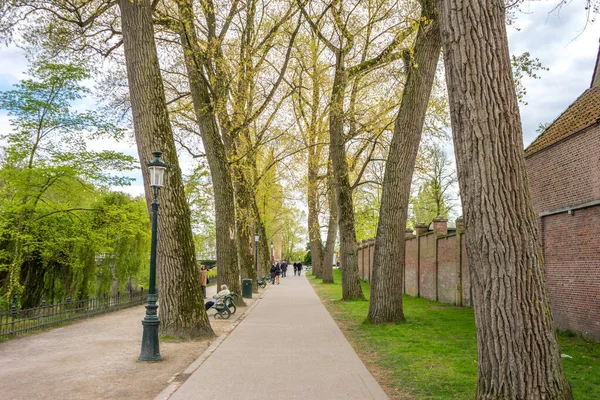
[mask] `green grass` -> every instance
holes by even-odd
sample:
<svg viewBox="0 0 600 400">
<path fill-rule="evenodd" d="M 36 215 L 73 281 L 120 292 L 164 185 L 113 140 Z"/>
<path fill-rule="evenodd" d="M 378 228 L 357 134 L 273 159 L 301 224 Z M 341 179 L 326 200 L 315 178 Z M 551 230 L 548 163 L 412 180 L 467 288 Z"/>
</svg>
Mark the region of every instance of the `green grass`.
<svg viewBox="0 0 600 400">
<path fill-rule="evenodd" d="M 374 326 L 365 321 L 368 311 L 368 301 L 341 301 L 341 271 L 334 270 L 335 284 L 322 284 L 309 274 L 315 289 L 336 321 L 340 323 L 348 339 L 366 361 L 376 365 L 383 374 L 383 383 L 400 396 L 407 393 L 417 399 L 473 399 L 476 393 L 477 373 L 477 345 L 473 308 L 458 308 L 420 298 L 404 296 L 404 310 L 407 323 Z M 560 333 L 559 338 L 561 352 L 574 357 L 563 359 L 567 377 L 572 386 L 575 399 L 600 399 L 600 344 L 568 333 Z M 370 285 L 362 281 L 362 289 L 368 299 L 370 291 Z"/>
</svg>

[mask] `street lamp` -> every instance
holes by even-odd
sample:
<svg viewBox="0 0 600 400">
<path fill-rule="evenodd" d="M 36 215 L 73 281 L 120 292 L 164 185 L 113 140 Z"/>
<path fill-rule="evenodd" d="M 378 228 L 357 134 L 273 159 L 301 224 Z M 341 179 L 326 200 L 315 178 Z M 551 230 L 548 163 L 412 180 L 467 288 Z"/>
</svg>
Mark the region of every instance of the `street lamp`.
<svg viewBox="0 0 600 400">
<path fill-rule="evenodd" d="M 146 316 L 142 322 L 143 328 L 143 333 L 141 353 L 138 360 L 143 361 L 160 361 L 161 359 L 159 348 L 158 329 L 160 321 L 157 315 L 156 274 L 157 225 L 159 203 L 158 198 L 158 191 L 163 185 L 163 181 L 164 173 L 168 165 L 160 159 L 162 152 L 153 152 L 154 159 L 147 164 L 149 169 L 150 185 L 153 189 L 154 194 L 154 198 L 151 204 L 152 210 L 152 228 L 151 247 L 149 288 L 147 305 L 146 306 Z"/>
<path fill-rule="evenodd" d="M 256 288 L 258 291 L 258 282 L 259 278 L 258 267 L 258 250 L 259 234 L 258 230 L 256 230 L 254 235 L 255 245 L 255 259 L 256 279 Z"/>
</svg>

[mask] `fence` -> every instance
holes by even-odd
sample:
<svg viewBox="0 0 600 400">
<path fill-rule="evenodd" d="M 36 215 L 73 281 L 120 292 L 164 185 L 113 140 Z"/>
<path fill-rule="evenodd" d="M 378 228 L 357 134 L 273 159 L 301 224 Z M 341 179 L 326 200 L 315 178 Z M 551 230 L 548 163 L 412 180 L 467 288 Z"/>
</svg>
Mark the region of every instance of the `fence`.
<svg viewBox="0 0 600 400">
<path fill-rule="evenodd" d="M 11 311 L 0 313 L 0 339 L 11 337 L 30 331 L 41 329 L 67 321 L 113 311 L 132 306 L 142 304 L 147 300 L 147 295 L 142 288 L 138 291 L 131 291 L 109 296 L 105 295 L 101 297 L 73 300 L 69 297 L 65 302 L 56 304 L 47 305 L 45 299 L 42 303 L 41 307 L 38 307 L 18 310 L 15 304 L 11 305 Z"/>
</svg>

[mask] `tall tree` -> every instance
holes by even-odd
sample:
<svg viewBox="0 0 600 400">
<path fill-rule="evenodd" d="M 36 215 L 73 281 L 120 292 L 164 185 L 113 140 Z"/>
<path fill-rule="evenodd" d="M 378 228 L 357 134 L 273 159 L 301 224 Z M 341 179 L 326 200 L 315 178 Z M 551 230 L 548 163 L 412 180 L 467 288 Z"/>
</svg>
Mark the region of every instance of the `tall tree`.
<svg viewBox="0 0 600 400">
<path fill-rule="evenodd" d="M 417 156 L 417 162 L 415 168 L 415 176 L 413 179 L 413 187 L 417 186 L 418 190 L 416 196 L 411 198 L 412 212 L 411 222 L 413 226 L 419 223 L 428 223 L 438 216 L 447 217 L 454 207 L 454 202 L 456 199 L 453 194 L 457 181 L 456 172 L 446 153 L 439 143 L 434 142 L 425 146 L 421 145 L 420 156 Z"/>
<path fill-rule="evenodd" d="M 7 242 L 3 249 L 11 256 L 7 263 L 10 274 L 7 298 L 18 303 L 21 296 L 21 280 L 26 284 L 25 306 L 37 306 L 44 287 L 44 273 L 46 266 L 40 245 L 35 243 L 41 225 L 35 221 L 41 219 L 39 211 L 44 207 L 47 214 L 54 206 L 56 212 L 91 211 L 91 207 L 83 207 L 79 195 L 57 201 L 55 191 L 61 186 L 66 193 L 75 194 L 70 190 L 80 179 L 83 191 L 91 191 L 89 184 L 94 181 L 99 184 L 125 184 L 129 182 L 128 178 L 110 177 L 103 173 L 102 168 L 133 169 L 134 159 L 112 151 L 94 152 L 88 150 L 84 138 L 93 135 L 110 135 L 117 138 L 123 132 L 94 111 L 77 112 L 71 103 L 90 92 L 79 82 L 90 77 L 84 66 L 73 64 L 55 64 L 37 58 L 30 69 L 31 79 L 26 79 L 15 85 L 15 89 L 0 93 L 0 108 L 8 111 L 14 131 L 2 136 L 7 142 L 2 149 L 5 155 L 0 176 L 3 195 L 1 201 L 8 226 L 3 235 Z M 66 206 L 72 200 L 71 207 Z"/>
<path fill-rule="evenodd" d="M 329 209 L 329 215 L 327 235 L 322 264 L 322 279 L 324 283 L 334 283 L 333 274 L 333 264 L 335 249 L 335 244 L 337 240 L 338 230 L 338 220 L 337 203 L 335 186 L 333 182 L 333 176 L 330 168 L 328 168 L 328 175 L 329 191 L 328 195 Z"/>
<path fill-rule="evenodd" d="M 506 30 L 506 6 L 503 0 L 440 0 L 438 3 L 444 51 L 454 144 L 465 222 L 467 250 L 475 308 L 479 359 L 477 397 L 481 399 L 503 398 L 510 399 L 572 399 L 571 389 L 565 378 L 550 307 L 537 223 L 527 179 L 522 141 L 522 131 L 517 98 L 511 68 Z"/>
<path fill-rule="evenodd" d="M 235 207 L 234 189 L 226 151 L 219 128 L 214 104 L 210 94 L 210 90 L 203 72 L 204 63 L 203 52 L 199 45 L 198 37 L 194 23 L 194 13 L 192 1 L 182 0 L 177 2 L 180 24 L 180 38 L 184 52 L 184 56 L 195 113 L 211 174 L 214 192 L 215 204 L 216 234 L 216 254 L 219 265 L 218 285 L 225 284 L 234 292 L 240 293 L 241 289 L 239 277 L 240 272 L 238 260 L 236 240 Z"/>
<path fill-rule="evenodd" d="M 329 66 L 323 63 L 320 58 L 324 48 L 314 33 L 310 36 L 302 37 L 297 43 L 296 48 L 298 52 L 294 83 L 294 110 L 297 124 L 307 153 L 306 162 L 307 171 L 306 182 L 306 193 L 308 209 L 308 230 L 312 267 L 312 273 L 320 279 L 322 274 L 323 244 L 321 234 L 320 213 L 322 198 L 319 189 L 323 180 L 321 171 L 325 155 L 325 143 L 327 132 L 326 126 L 327 108 L 323 97 L 326 93 L 327 73 Z"/>
<path fill-rule="evenodd" d="M 369 318 L 374 323 L 405 321 L 402 305 L 402 293 L 404 272 L 405 250 L 404 239 L 410 194 L 410 186 L 429 99 L 432 88 L 441 48 L 441 42 L 436 5 L 436 0 L 422 0 L 420 25 L 415 41 L 413 55 L 405 56 L 405 67 L 408 72 L 400 108 L 394 129 L 394 133 L 386 165 L 378 228 L 375 247 L 371 296 L 369 307 Z"/>
<path fill-rule="evenodd" d="M 345 131 L 347 120 L 352 120 L 347 115 L 345 109 L 348 90 L 351 86 L 351 81 L 377 68 L 401 57 L 402 52 L 397 50 L 411 31 L 410 29 L 399 29 L 388 44 L 376 55 L 367 59 L 367 51 L 360 52 L 362 58 L 349 67 L 348 64 L 355 49 L 357 34 L 362 32 L 353 31 L 349 25 L 350 16 L 359 8 L 358 4 L 349 11 L 344 8 L 344 3 L 338 0 L 334 0 L 325 9 L 319 19 L 326 14 L 330 13 L 337 44 L 328 38 L 303 7 L 302 10 L 314 32 L 335 57 L 334 77 L 331 91 L 329 117 L 330 152 L 338 205 L 338 224 L 340 235 L 340 256 L 342 263 L 342 296 L 344 300 L 364 298 L 359 280 L 356 234 L 353 201 L 346 147 L 346 135 Z M 369 21 L 364 26 L 369 27 L 378 19 L 386 19 L 371 9 L 372 5 L 367 5 Z M 385 7 L 378 6 L 374 8 L 382 12 Z M 364 46 L 369 47 L 371 41 L 367 41 Z"/>
<path fill-rule="evenodd" d="M 152 151 L 162 150 L 170 166 L 166 188 L 160 191 L 161 213 L 159 220 L 158 230 L 161 234 L 157 252 L 158 264 L 159 300 L 161 325 L 160 330 L 163 334 L 188 338 L 214 335 L 204 307 L 196 263 L 189 208 L 186 198 L 171 126 L 169 119 L 163 85 L 154 37 L 152 16 L 153 12 L 153 2 L 149 0 L 120 0 L 119 5 L 132 111 L 138 152 L 141 162 L 147 203 L 150 204 L 153 198 L 153 192 L 148 179 L 148 169 L 145 160 L 150 160 Z"/>
</svg>

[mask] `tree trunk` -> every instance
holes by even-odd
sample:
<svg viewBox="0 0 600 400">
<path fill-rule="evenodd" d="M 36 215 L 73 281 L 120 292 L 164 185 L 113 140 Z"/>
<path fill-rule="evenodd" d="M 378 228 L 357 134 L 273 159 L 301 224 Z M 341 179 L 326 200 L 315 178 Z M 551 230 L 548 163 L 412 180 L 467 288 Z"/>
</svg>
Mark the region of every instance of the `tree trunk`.
<svg viewBox="0 0 600 400">
<path fill-rule="evenodd" d="M 271 263 L 271 254 L 270 245 L 266 235 L 266 230 L 264 224 L 261 222 L 259 222 L 259 232 L 260 236 L 259 243 L 259 278 L 267 274 L 270 269 Z"/>
<path fill-rule="evenodd" d="M 550 307 L 535 212 L 532 206 L 525 167 L 520 116 L 512 75 L 506 32 L 505 2 L 497 0 L 439 0 L 439 9 L 457 167 L 464 214 L 468 256 L 476 315 L 479 359 L 477 397 L 481 399 L 572 399 L 572 394 L 564 375 Z"/>
<path fill-rule="evenodd" d="M 323 247 L 319 220 L 318 197 L 318 163 L 316 146 L 313 146 L 308 149 L 308 186 L 307 190 L 308 206 L 308 229 L 312 262 L 312 273 L 318 278 L 322 278 L 322 269 Z"/>
<path fill-rule="evenodd" d="M 337 58 L 335 76 L 332 90 L 330 116 L 330 151 L 334 175 L 338 208 L 338 224 L 340 232 L 340 256 L 342 263 L 342 292 L 343 300 L 365 299 L 361 288 L 358 267 L 357 247 L 352 194 L 349 181 L 347 160 L 345 148 L 344 129 L 344 101 L 348 78 L 347 72 L 344 68 L 343 56 L 338 54 Z"/>
<path fill-rule="evenodd" d="M 216 255 L 218 267 L 217 285 L 226 284 L 232 292 L 241 293 L 240 274 L 237 256 L 235 218 L 235 208 L 233 184 L 224 145 L 221 139 L 220 133 L 208 88 L 202 75 L 202 66 L 196 46 L 198 42 L 193 23 L 194 17 L 191 0 L 178 1 L 179 16 L 182 23 L 182 29 L 181 38 L 192 97 L 197 121 L 210 170 L 214 194 L 216 231 Z"/>
<path fill-rule="evenodd" d="M 333 274 L 333 261 L 337 236 L 338 224 L 337 201 L 335 194 L 335 191 L 332 183 L 330 191 L 329 204 L 330 213 L 328 225 L 328 230 L 322 265 L 322 279 L 323 283 L 334 283 Z"/>
<path fill-rule="evenodd" d="M 422 21 L 415 40 L 414 53 L 414 60 L 405 59 L 408 74 L 386 164 L 375 248 L 369 311 L 368 315 L 372 323 L 400 322 L 405 321 L 402 304 L 402 297 L 405 261 L 405 232 L 410 194 L 410 187 L 429 99 L 434 80 L 441 48 L 441 41 L 435 0 L 423 0 L 421 14 Z"/>
<path fill-rule="evenodd" d="M 121 10 L 122 30 L 135 134 L 143 175 L 147 204 L 153 200 L 153 191 L 149 185 L 147 161 L 151 160 L 153 151 L 163 151 L 165 160 L 170 164 L 165 186 L 160 192 L 159 199 L 161 204 L 158 225 L 159 236 L 157 254 L 157 266 L 160 321 L 160 331 L 164 335 L 188 338 L 214 335 L 206 314 L 200 284 L 200 277 L 196 265 L 189 209 L 186 199 L 172 131 L 167 110 L 162 79 L 155 45 L 152 18 L 152 2 L 148 0 L 120 0 L 119 5 Z"/>
<path fill-rule="evenodd" d="M 255 262 L 254 235 L 256 222 L 254 218 L 255 196 L 250 183 L 242 168 L 247 168 L 242 159 L 236 165 L 232 166 L 233 170 L 236 207 L 236 216 L 238 243 L 238 258 L 240 265 L 240 269 L 241 277 L 255 280 Z M 231 156 L 235 157 L 237 153 L 232 153 Z"/>
</svg>

